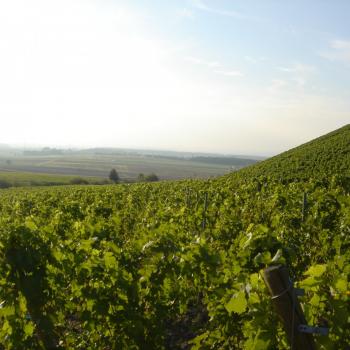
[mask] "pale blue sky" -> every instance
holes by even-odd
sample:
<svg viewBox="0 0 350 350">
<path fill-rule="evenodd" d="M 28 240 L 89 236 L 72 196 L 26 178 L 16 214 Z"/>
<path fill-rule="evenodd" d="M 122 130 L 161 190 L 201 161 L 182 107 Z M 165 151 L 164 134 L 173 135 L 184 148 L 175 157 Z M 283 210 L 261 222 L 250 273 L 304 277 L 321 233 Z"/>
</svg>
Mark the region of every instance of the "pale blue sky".
<svg viewBox="0 0 350 350">
<path fill-rule="evenodd" d="M 0 143 L 85 146 L 113 146 L 264 155 L 275 154 L 348 123 L 350 117 L 350 1 L 310 0 L 276 1 L 254 0 L 178 0 L 174 1 L 154 0 L 54 0 L 0 0 L 0 116 L 2 127 Z"/>
</svg>

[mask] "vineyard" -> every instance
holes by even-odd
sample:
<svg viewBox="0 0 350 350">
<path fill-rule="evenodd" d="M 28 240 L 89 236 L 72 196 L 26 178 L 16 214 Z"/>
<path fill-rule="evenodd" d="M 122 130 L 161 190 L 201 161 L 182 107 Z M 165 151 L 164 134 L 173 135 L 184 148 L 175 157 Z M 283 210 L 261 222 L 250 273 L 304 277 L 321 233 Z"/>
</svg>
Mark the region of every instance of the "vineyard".
<svg viewBox="0 0 350 350">
<path fill-rule="evenodd" d="M 350 349 L 350 192 L 349 163 L 350 131 L 347 127 L 288 153 L 230 175 L 207 181 L 196 180 L 112 186 L 72 186 L 37 189 L 0 190 L 0 349 L 264 349 L 290 349 L 285 333 L 272 306 L 261 272 L 267 266 L 282 264 L 287 266 L 296 286 L 305 290 L 305 295 L 300 298 L 308 324 L 329 328 L 329 335 L 314 337 L 319 349 Z M 286 158 L 303 160 L 302 149 L 306 155 L 299 174 L 293 162 L 294 177 Z"/>
<path fill-rule="evenodd" d="M 254 166 L 248 167 L 237 173 L 238 177 L 247 176 L 251 177 L 262 176 L 272 177 L 281 181 L 307 180 L 311 177 L 321 177 L 330 176 L 336 173 L 345 176 L 350 176 L 350 124 L 341 128 L 326 135 L 320 137 L 305 144 L 290 150 L 279 155 L 271 158 Z"/>
</svg>

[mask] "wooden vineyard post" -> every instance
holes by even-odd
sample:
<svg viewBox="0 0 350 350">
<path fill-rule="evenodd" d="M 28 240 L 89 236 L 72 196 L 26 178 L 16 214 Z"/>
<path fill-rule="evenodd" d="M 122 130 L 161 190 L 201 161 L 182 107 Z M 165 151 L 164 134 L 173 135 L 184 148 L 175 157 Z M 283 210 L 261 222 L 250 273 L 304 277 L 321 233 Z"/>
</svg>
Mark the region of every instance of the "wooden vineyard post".
<svg viewBox="0 0 350 350">
<path fill-rule="evenodd" d="M 189 208 L 191 203 L 191 193 L 189 188 L 187 188 L 186 193 L 186 204 L 187 208 Z"/>
<path fill-rule="evenodd" d="M 307 208 L 307 195 L 304 191 L 303 195 L 302 210 L 302 221 L 305 221 Z"/>
<path fill-rule="evenodd" d="M 282 322 L 292 350 L 316 350 L 316 346 L 312 334 L 306 333 L 305 330 L 313 328 L 306 326 L 306 320 L 297 297 L 297 290 L 293 288 L 293 284 L 289 276 L 288 269 L 284 266 L 279 265 L 266 268 L 263 272 L 263 277 L 271 295 L 272 302 L 280 319 Z"/>
<path fill-rule="evenodd" d="M 208 207 L 208 194 L 206 191 L 204 199 L 203 216 L 202 223 L 202 229 L 204 230 L 206 227 L 206 214 Z"/>
</svg>

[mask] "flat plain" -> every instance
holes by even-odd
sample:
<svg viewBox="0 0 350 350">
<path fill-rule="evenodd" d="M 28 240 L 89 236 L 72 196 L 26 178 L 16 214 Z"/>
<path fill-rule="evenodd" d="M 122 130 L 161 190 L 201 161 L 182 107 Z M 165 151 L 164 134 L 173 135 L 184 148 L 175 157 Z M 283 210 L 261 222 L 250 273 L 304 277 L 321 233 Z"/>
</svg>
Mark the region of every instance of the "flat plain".
<svg viewBox="0 0 350 350">
<path fill-rule="evenodd" d="M 79 177 L 88 178 L 88 182 L 93 182 L 102 181 L 108 178 L 109 173 L 112 168 L 116 169 L 122 181 L 131 182 L 136 181 L 140 173 L 147 174 L 154 173 L 162 180 L 169 180 L 191 178 L 207 178 L 230 173 L 231 171 L 239 169 L 246 165 L 253 164 L 256 160 L 248 159 L 240 159 L 211 157 L 190 157 L 168 156 L 153 154 L 123 153 L 76 152 L 70 152 L 59 154 L 47 154 L 39 152 L 26 154 L 22 152 L 3 152 L 0 156 L 0 179 L 13 181 L 16 177 L 21 181 L 33 181 L 37 180 L 52 181 L 67 183 L 74 177 Z"/>
</svg>

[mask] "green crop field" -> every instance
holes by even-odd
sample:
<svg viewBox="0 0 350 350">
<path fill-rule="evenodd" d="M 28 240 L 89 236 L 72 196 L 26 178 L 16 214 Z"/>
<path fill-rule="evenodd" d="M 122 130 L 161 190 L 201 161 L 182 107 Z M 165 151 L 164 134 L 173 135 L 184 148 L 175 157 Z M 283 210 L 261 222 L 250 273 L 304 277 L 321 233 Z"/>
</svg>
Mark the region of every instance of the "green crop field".
<svg viewBox="0 0 350 350">
<path fill-rule="evenodd" d="M 350 127 L 346 126 L 330 134 L 276 157 L 235 173 L 210 180 L 191 180 L 162 182 L 151 184 L 127 184 L 112 186 L 76 186 L 33 189 L 7 189 L 0 192 L 0 349 L 255 349 L 259 350 L 290 349 L 285 332 L 272 306 L 272 301 L 263 281 L 261 271 L 268 266 L 282 264 L 288 266 L 295 285 L 305 290 L 305 295 L 300 298 L 308 325 L 328 327 L 329 335 L 315 337 L 318 349 L 349 349 L 350 339 L 350 168 L 349 159 Z"/>
<path fill-rule="evenodd" d="M 57 175 L 49 174 L 33 173 L 13 171 L 0 171 L 0 188 L 15 187 L 41 186 L 67 185 L 74 183 L 77 179 L 84 180 L 89 183 L 97 183 L 102 182 L 106 179 L 95 177 L 89 177 L 79 178 L 75 176 L 69 175 Z"/>
</svg>

